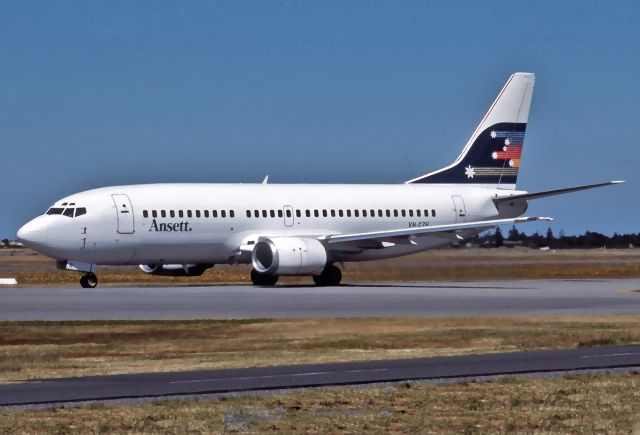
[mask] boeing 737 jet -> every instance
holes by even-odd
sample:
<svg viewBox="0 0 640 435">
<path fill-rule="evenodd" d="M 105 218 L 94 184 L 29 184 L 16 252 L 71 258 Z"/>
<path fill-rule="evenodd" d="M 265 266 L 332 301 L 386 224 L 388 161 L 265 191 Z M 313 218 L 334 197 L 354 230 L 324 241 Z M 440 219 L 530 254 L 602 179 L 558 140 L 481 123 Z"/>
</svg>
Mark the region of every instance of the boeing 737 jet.
<svg viewBox="0 0 640 435">
<path fill-rule="evenodd" d="M 399 184 L 319 184 L 282 185 L 265 183 L 259 184 L 156 184 L 107 187 L 74 194 L 57 201 L 45 212 L 18 229 L 18 240 L 42 254 L 55 258 L 60 269 L 82 272 L 80 283 L 83 287 L 96 287 L 98 280 L 95 273 L 97 265 L 138 265 L 145 273 L 174 276 L 197 276 L 216 264 L 252 264 L 251 279 L 255 285 L 271 286 L 283 275 L 309 275 L 319 285 L 339 285 L 342 274 L 336 263 L 384 259 L 457 243 L 495 226 L 550 219 L 541 217 L 519 217 L 527 210 L 528 200 L 619 183 L 615 181 L 535 193 L 515 189 L 520 165 L 535 76 L 530 73 L 515 73 L 510 77 L 454 162 L 446 167 Z"/>
</svg>

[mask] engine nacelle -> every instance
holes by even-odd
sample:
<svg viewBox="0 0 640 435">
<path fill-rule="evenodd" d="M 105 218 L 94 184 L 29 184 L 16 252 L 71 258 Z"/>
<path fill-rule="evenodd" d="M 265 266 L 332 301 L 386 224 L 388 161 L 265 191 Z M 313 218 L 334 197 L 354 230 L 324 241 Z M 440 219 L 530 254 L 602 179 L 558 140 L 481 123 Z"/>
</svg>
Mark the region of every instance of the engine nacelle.
<svg viewBox="0 0 640 435">
<path fill-rule="evenodd" d="M 214 266 L 209 264 L 189 264 L 185 265 L 177 264 L 165 264 L 143 265 L 142 264 L 138 266 L 142 271 L 148 274 L 163 276 L 201 276 L 205 270 Z"/>
<path fill-rule="evenodd" d="M 290 237 L 275 237 L 273 238 L 260 240 L 255 246 L 252 253 L 252 262 L 253 266 L 257 272 L 278 275 L 317 275 L 323 270 L 327 263 L 327 253 L 325 248 L 321 242 L 315 239 L 310 238 Z"/>
</svg>

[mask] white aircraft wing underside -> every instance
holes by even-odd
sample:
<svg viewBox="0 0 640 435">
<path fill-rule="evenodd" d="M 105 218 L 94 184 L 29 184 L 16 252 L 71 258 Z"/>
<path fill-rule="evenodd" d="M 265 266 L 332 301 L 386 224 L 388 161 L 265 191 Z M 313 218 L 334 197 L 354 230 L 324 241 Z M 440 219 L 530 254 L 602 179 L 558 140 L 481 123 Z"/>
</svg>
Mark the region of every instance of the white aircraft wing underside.
<svg viewBox="0 0 640 435">
<path fill-rule="evenodd" d="M 462 223 L 428 226 L 430 227 L 409 228 L 393 230 L 347 234 L 339 234 L 320 237 L 320 240 L 325 240 L 329 245 L 338 243 L 367 241 L 374 242 L 392 242 L 396 243 L 400 239 L 408 239 L 428 234 L 433 235 L 441 234 L 449 238 L 453 234 L 467 230 L 482 230 L 505 224 L 516 224 L 537 221 L 551 221 L 553 218 L 545 217 L 519 217 L 517 218 L 502 219 L 479 221 Z"/>
</svg>

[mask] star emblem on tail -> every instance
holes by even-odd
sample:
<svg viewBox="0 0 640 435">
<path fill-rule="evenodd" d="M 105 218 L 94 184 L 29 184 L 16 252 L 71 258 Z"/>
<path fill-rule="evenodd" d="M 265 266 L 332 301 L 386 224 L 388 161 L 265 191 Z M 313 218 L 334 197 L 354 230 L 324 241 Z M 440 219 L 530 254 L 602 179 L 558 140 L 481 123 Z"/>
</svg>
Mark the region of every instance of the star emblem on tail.
<svg viewBox="0 0 640 435">
<path fill-rule="evenodd" d="M 473 178 L 475 174 L 475 172 L 474 167 L 473 167 L 470 165 L 465 168 L 465 174 L 467 177 L 468 178 Z"/>
</svg>

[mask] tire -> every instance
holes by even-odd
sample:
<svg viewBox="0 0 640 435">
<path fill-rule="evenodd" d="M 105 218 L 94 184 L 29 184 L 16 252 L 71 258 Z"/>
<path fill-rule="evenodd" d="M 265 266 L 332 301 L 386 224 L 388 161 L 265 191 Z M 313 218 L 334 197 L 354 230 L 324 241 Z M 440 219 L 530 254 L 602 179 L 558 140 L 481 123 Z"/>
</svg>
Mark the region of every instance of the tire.
<svg viewBox="0 0 640 435">
<path fill-rule="evenodd" d="M 342 274 L 339 268 L 334 265 L 327 265 L 323 270 L 320 275 L 314 275 L 313 278 L 315 284 L 319 286 L 338 286 L 340 283 L 342 278 Z"/>
<path fill-rule="evenodd" d="M 278 276 L 276 275 L 260 273 L 253 269 L 252 268 L 251 275 L 251 280 L 254 285 L 259 286 L 272 286 L 276 284 L 278 280 Z"/>
<path fill-rule="evenodd" d="M 80 284 L 82 288 L 95 288 L 98 283 L 98 279 L 94 272 L 90 272 L 82 275 L 80 279 Z"/>
</svg>

